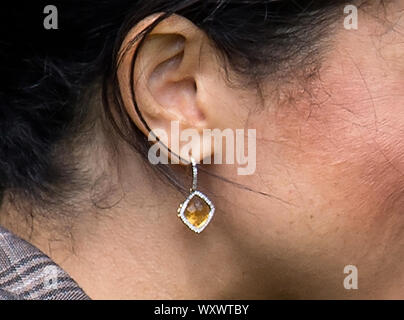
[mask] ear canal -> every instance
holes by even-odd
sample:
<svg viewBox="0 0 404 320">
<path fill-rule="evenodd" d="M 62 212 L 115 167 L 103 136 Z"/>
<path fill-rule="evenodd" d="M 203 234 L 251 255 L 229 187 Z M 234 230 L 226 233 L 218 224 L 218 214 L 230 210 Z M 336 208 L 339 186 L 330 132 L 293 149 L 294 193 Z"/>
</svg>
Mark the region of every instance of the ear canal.
<svg viewBox="0 0 404 320">
<path fill-rule="evenodd" d="M 182 60 L 184 55 L 184 51 L 182 51 L 173 57 L 163 62 L 154 69 L 150 76 L 149 80 L 149 84 L 152 85 L 157 80 L 161 77 L 168 74 L 169 72 L 174 70 L 178 68 Z"/>
</svg>

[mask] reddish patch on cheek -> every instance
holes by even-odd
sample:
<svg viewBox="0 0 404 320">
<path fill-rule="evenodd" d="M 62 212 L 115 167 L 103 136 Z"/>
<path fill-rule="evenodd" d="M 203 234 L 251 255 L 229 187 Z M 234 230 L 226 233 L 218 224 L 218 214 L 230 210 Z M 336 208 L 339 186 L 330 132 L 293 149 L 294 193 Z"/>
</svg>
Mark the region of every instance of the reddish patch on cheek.
<svg viewBox="0 0 404 320">
<path fill-rule="evenodd" d="M 398 82 L 394 75 L 386 76 L 384 68 L 370 59 L 357 65 L 351 56 L 336 59 L 322 71 L 321 79 L 311 85 L 311 89 L 293 92 L 293 99 L 287 97 L 275 108 L 267 112 L 264 123 L 260 119 L 262 131 L 258 130 L 258 136 L 268 143 L 273 162 L 285 166 L 296 183 L 303 181 L 310 186 L 314 198 L 328 199 L 328 203 L 333 203 L 334 208 L 340 208 L 343 212 L 368 218 L 372 213 L 376 218 L 381 212 L 399 210 L 397 204 L 402 203 L 404 186 L 404 97 L 400 88 L 404 87 L 404 81 Z M 323 209 L 329 209 L 323 200 Z M 364 221 L 358 219 L 358 226 Z"/>
</svg>

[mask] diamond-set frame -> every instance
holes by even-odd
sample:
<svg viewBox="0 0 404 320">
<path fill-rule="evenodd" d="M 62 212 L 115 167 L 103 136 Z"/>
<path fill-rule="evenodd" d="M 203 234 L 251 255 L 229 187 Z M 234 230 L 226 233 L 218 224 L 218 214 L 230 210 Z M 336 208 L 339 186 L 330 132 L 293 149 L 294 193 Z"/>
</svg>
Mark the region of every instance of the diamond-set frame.
<svg viewBox="0 0 404 320">
<path fill-rule="evenodd" d="M 215 211 L 215 207 L 207 196 L 201 192 L 197 190 L 197 178 L 198 174 L 197 167 L 195 160 L 191 156 L 192 172 L 192 185 L 189 196 L 186 199 L 179 207 L 177 211 L 179 216 L 186 226 L 187 226 L 193 231 L 197 233 L 201 233 L 207 226 L 210 222 L 213 217 Z M 206 202 L 210 209 L 207 219 L 204 224 L 199 227 L 195 227 L 185 216 L 185 211 L 190 201 L 194 196 L 197 196 Z"/>
<path fill-rule="evenodd" d="M 215 207 L 213 204 L 206 195 L 199 191 L 195 190 L 196 191 L 192 191 L 185 201 L 182 203 L 178 209 L 178 215 L 184 223 L 185 224 L 193 231 L 197 233 L 201 233 L 207 226 L 210 222 L 213 217 L 215 211 Z M 190 201 L 194 196 L 197 196 L 206 202 L 210 209 L 207 220 L 206 220 L 204 224 L 199 227 L 195 227 L 186 217 L 185 215 L 185 211 Z"/>
</svg>

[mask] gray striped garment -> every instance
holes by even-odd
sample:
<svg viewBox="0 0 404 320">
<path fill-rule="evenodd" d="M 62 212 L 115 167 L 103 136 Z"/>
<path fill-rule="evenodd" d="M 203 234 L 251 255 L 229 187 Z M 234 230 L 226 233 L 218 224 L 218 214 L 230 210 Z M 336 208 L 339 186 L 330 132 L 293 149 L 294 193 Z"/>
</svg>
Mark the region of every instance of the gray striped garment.
<svg viewBox="0 0 404 320">
<path fill-rule="evenodd" d="M 71 277 L 42 252 L 27 242 L 19 238 L 0 226 L 0 300 L 88 300 L 89 298 Z"/>
</svg>

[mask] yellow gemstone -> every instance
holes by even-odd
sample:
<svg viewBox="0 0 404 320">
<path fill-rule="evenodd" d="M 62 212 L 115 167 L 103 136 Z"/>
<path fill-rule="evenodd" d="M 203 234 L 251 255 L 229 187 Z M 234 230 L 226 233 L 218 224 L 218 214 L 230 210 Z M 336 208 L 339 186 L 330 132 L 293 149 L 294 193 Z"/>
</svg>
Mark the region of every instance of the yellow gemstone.
<svg viewBox="0 0 404 320">
<path fill-rule="evenodd" d="M 207 220 L 209 216 L 209 214 L 211 210 L 209 206 L 204 199 L 201 198 L 195 195 L 189 202 L 185 210 L 184 214 L 187 220 L 194 226 L 198 228 L 204 224 Z"/>
</svg>

